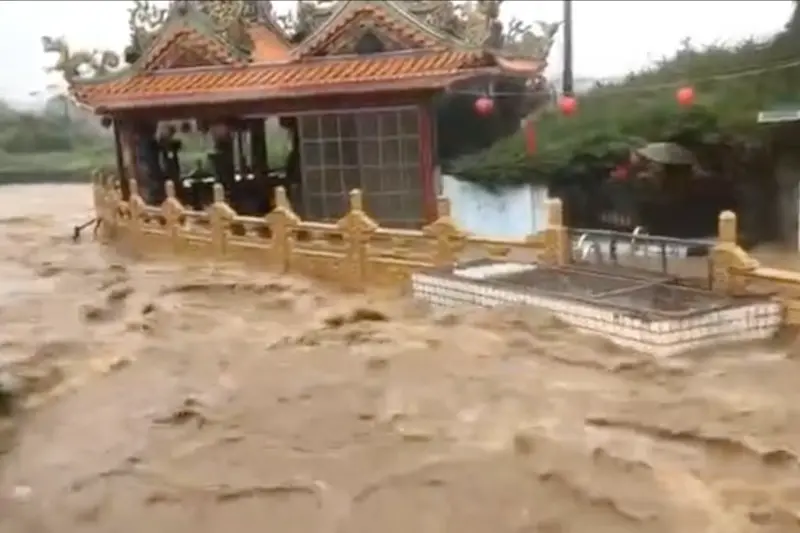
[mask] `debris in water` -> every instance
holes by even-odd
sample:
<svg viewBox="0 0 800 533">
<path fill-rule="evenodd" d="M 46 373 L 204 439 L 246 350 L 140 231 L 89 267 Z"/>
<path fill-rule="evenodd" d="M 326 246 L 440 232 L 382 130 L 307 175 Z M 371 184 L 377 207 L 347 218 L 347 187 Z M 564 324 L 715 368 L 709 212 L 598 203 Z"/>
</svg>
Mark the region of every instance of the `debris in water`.
<svg viewBox="0 0 800 533">
<path fill-rule="evenodd" d="M 388 315 L 380 310 L 364 307 L 359 307 L 347 313 L 340 314 L 336 314 L 326 317 L 324 320 L 325 325 L 332 328 L 338 328 L 348 324 L 352 324 L 362 322 L 384 322 L 389 321 Z"/>
<path fill-rule="evenodd" d="M 0 417 L 7 417 L 12 415 L 15 407 L 15 400 L 16 392 L 19 388 L 18 380 L 16 380 L 12 374 L 8 372 L 0 372 Z"/>
<path fill-rule="evenodd" d="M 208 422 L 208 419 L 202 411 L 202 405 L 197 399 L 190 397 L 184 399 L 180 406 L 168 415 L 164 417 L 156 418 L 155 421 L 157 424 L 178 425 L 184 425 L 190 422 L 194 421 L 199 429 Z"/>
<path fill-rule="evenodd" d="M 29 500 L 33 492 L 32 487 L 25 485 L 16 485 L 13 489 L 12 494 L 12 498 L 17 501 L 25 501 Z"/>
</svg>

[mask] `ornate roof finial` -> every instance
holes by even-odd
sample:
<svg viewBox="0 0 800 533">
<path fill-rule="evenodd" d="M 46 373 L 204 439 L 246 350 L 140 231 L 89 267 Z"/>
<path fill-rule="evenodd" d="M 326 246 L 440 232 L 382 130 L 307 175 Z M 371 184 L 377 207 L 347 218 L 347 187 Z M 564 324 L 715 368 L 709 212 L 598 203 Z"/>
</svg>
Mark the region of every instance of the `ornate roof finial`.
<svg viewBox="0 0 800 533">
<path fill-rule="evenodd" d="M 161 8 L 147 0 L 134 0 L 134 7 L 129 10 L 129 26 L 131 43 L 125 50 L 125 62 L 132 64 L 141 56 L 150 44 L 165 21 L 170 11 L 170 8 Z M 179 0 L 172 5 L 177 9 L 182 9 L 181 4 L 185 4 L 184 0 Z"/>
<path fill-rule="evenodd" d="M 272 2 L 271 0 L 243 0 L 242 18 L 251 23 L 273 23 L 274 19 L 274 12 Z"/>
<path fill-rule="evenodd" d="M 97 76 L 106 74 L 120 65 L 119 55 L 110 51 L 87 51 L 83 50 L 71 51 L 69 46 L 63 37 L 54 38 L 47 36 L 42 36 L 41 41 L 45 53 L 58 53 L 58 58 L 53 66 L 47 68 L 47 72 L 60 72 L 68 84 L 81 78 L 82 74 L 81 69 L 89 69 L 89 76 Z"/>
</svg>

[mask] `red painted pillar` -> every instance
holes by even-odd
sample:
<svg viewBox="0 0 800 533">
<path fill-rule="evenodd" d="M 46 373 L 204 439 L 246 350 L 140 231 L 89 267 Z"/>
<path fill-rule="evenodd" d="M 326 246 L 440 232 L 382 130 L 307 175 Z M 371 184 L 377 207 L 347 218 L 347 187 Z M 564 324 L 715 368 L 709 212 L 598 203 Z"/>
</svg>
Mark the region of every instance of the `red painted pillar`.
<svg viewBox="0 0 800 533">
<path fill-rule="evenodd" d="M 127 180 L 125 164 L 123 154 L 123 146 L 122 141 L 123 133 L 122 129 L 124 125 L 116 118 L 112 123 L 114 139 L 117 176 L 120 181 L 121 192 L 123 200 L 127 201 L 129 197 L 129 184 Z"/>
<path fill-rule="evenodd" d="M 420 146 L 419 155 L 420 159 L 419 163 L 420 167 L 422 185 L 423 205 L 423 215 L 427 223 L 433 222 L 437 218 L 436 185 L 434 182 L 433 153 L 435 137 L 433 111 L 431 106 L 425 105 L 419 105 L 419 140 Z"/>
<path fill-rule="evenodd" d="M 137 155 L 137 145 L 136 132 L 134 131 L 133 124 L 129 122 L 120 122 L 118 126 L 121 155 L 122 170 L 120 178 L 122 180 L 123 194 L 126 197 L 129 193 L 129 180 L 136 180 L 137 184 L 141 185 L 138 174 Z"/>
</svg>

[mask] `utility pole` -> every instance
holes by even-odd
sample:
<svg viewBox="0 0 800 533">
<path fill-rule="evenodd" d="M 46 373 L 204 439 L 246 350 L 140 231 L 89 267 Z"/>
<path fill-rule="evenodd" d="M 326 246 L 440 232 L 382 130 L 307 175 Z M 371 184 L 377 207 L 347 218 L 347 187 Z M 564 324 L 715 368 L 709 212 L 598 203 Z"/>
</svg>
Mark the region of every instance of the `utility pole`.
<svg viewBox="0 0 800 533">
<path fill-rule="evenodd" d="M 572 27 L 573 23 L 572 16 L 572 0 L 563 0 L 563 59 L 562 82 L 562 94 L 566 96 L 574 96 L 574 91 L 573 53 L 573 46 Z"/>
</svg>

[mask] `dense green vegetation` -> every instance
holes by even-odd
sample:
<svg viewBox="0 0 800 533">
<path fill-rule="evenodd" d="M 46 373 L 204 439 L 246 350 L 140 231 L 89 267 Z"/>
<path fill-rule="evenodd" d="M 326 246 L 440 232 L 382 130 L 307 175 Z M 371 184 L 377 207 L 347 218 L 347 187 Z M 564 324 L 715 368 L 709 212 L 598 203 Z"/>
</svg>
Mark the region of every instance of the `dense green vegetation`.
<svg viewBox="0 0 800 533">
<path fill-rule="evenodd" d="M 53 97 L 41 111 L 19 111 L 0 101 L 0 174 L 17 172 L 34 175 L 38 172 L 77 172 L 90 169 L 96 166 L 113 162 L 113 142 L 110 132 L 102 128 L 98 122 L 59 97 Z"/>
<path fill-rule="evenodd" d="M 553 104 L 536 118 L 537 148 L 534 154 L 526 154 L 524 132 L 518 132 L 495 143 L 484 151 L 457 159 L 445 165 L 448 171 L 462 178 L 490 188 L 529 182 L 557 183 L 561 180 L 582 179 L 590 175 L 606 175 L 616 164 L 627 158 L 630 149 L 649 141 L 674 141 L 696 148 L 742 145 L 759 146 L 769 128 L 755 124 L 758 111 L 779 105 L 791 104 L 800 100 L 800 20 L 796 11 L 784 30 L 765 42 L 747 41 L 734 46 L 695 47 L 688 39 L 672 57 L 664 59 L 645 71 L 632 73 L 619 83 L 599 86 L 578 96 L 579 110 L 574 116 L 563 117 Z M 696 92 L 696 104 L 683 110 L 676 102 L 675 91 L 682 86 L 693 86 Z"/>
</svg>

